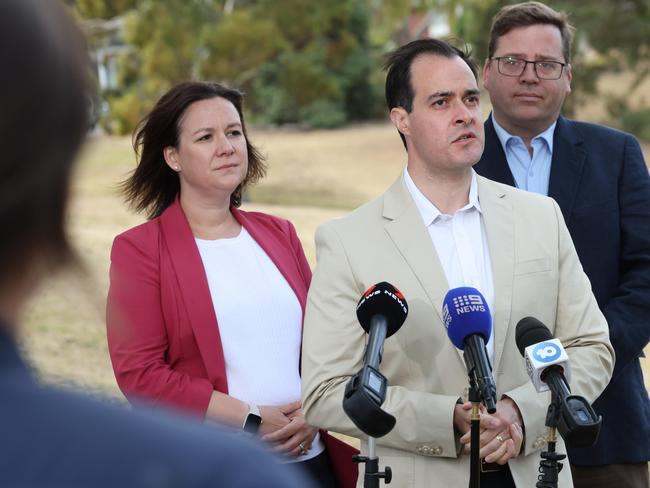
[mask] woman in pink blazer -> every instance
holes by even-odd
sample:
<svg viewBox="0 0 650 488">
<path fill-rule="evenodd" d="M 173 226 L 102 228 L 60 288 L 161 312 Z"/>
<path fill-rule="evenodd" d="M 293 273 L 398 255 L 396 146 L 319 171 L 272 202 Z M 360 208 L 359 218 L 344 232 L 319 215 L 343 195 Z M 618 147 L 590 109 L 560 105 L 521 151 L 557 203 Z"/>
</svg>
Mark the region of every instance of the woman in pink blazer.
<svg viewBox="0 0 650 488">
<path fill-rule="evenodd" d="M 122 186 L 127 202 L 138 211 L 147 211 L 150 220 L 116 237 L 112 250 L 107 312 L 107 330 L 109 350 L 117 382 L 129 401 L 143 400 L 192 412 L 207 419 L 229 424 L 259 436 L 289 461 L 309 472 L 319 486 L 355 486 L 357 471 L 350 458 L 354 451 L 345 444 L 305 423 L 301 409 L 299 368 L 302 321 L 311 272 L 292 223 L 266 214 L 239 210 L 243 188 L 265 175 L 264 160 L 248 139 L 242 113 L 241 93 L 214 83 L 184 82 L 169 90 L 139 126 L 133 139 L 139 165 Z"/>
</svg>

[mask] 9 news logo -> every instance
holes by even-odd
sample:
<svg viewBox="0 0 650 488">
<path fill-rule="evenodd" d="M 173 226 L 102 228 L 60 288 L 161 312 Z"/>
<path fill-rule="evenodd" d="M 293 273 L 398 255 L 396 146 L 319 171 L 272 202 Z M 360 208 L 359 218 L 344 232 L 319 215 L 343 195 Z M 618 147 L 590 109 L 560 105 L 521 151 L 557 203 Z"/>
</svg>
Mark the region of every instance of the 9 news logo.
<svg viewBox="0 0 650 488">
<path fill-rule="evenodd" d="M 562 351 L 555 343 L 551 342 L 544 342 L 536 345 L 532 352 L 533 357 L 538 361 L 542 363 L 548 363 L 552 362 L 556 360 L 560 357 Z"/>
</svg>

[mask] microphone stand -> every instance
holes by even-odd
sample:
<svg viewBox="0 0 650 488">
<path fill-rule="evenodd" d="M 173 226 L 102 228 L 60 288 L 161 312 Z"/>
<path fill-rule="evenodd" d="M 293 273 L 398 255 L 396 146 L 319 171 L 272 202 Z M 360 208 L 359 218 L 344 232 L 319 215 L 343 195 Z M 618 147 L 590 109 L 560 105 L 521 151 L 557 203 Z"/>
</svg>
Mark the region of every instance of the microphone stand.
<svg viewBox="0 0 650 488">
<path fill-rule="evenodd" d="M 480 459 L 479 455 L 480 449 L 480 408 L 481 396 L 478 387 L 474 379 L 470 374 L 470 384 L 468 396 L 472 404 L 471 417 L 471 431 L 470 454 L 470 475 L 469 488 L 480 488 Z"/>
<path fill-rule="evenodd" d="M 353 456 L 353 462 L 358 463 L 365 463 L 364 488 L 379 488 L 379 480 L 384 479 L 386 484 L 390 483 L 392 479 L 392 472 L 389 466 L 385 466 L 385 471 L 381 472 L 379 470 L 379 460 L 376 454 L 376 438 L 370 436 L 368 439 L 368 456 L 357 455 Z"/>
<path fill-rule="evenodd" d="M 557 395 L 552 393 L 552 401 L 548 408 L 545 424 L 548 428 L 547 441 L 547 450 L 542 452 L 539 469 L 538 481 L 535 488 L 558 488 L 558 477 L 563 465 L 560 461 L 566 458 L 566 455 L 558 453 L 555 450 L 557 439 L 557 427 L 560 421 L 561 409 L 561 398 Z"/>
</svg>

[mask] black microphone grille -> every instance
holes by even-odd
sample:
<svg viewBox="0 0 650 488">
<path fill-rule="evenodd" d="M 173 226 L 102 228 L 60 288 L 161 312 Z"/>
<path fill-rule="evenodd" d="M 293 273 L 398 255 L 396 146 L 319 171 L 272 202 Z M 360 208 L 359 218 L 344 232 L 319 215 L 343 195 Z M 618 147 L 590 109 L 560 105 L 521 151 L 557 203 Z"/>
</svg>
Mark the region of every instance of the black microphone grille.
<svg viewBox="0 0 650 488">
<path fill-rule="evenodd" d="M 522 357 L 527 346 L 552 339 L 553 336 L 548 328 L 539 320 L 533 317 L 525 317 L 517 323 L 515 333 L 515 341 Z"/>
<path fill-rule="evenodd" d="M 357 307 L 357 317 L 359 322 L 366 332 L 370 331 L 372 316 L 379 315 L 385 316 L 388 322 L 387 338 L 395 333 L 403 325 L 408 313 L 408 306 L 403 294 L 395 287 L 389 283 L 385 282 L 380 282 L 370 287 L 363 295 L 359 301 Z"/>
</svg>

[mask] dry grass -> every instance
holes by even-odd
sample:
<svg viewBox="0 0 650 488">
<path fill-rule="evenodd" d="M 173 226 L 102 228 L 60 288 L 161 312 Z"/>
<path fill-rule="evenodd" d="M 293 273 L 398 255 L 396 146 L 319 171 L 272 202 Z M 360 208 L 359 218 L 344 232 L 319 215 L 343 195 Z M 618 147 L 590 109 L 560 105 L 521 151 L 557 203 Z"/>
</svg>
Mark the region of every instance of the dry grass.
<svg viewBox="0 0 650 488">
<path fill-rule="evenodd" d="M 128 212 L 115 191 L 115 185 L 129 173 L 134 163 L 129 140 L 124 138 L 101 138 L 91 142 L 82 160 L 75 182 L 75 191 L 70 214 L 71 234 L 88 271 L 84 275 L 69 273 L 54 277 L 46 283 L 27 311 L 23 330 L 25 351 L 45 381 L 66 385 L 116 399 L 122 398 L 114 379 L 107 352 L 104 329 L 104 303 L 107 287 L 110 248 L 113 237 L 120 232 L 143 221 L 143 217 Z M 269 154 L 269 176 L 250 194 L 255 203 L 245 203 L 244 208 L 266 211 L 288 218 L 294 222 L 311 263 L 314 263 L 313 235 L 318 224 L 344 213 L 349 209 L 380 194 L 398 175 L 405 161 L 405 155 L 399 139 L 392 126 L 384 123 L 331 131 L 254 131 L 251 135 L 263 152 Z M 647 358 L 644 362 L 646 378 L 650 378 Z"/>
</svg>

